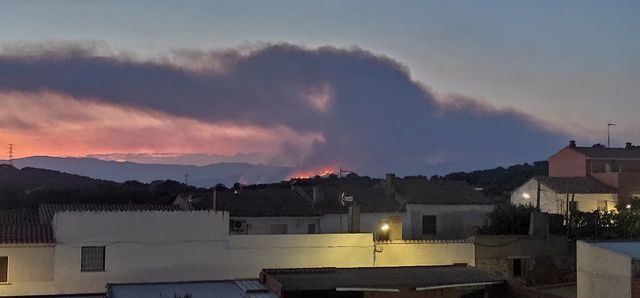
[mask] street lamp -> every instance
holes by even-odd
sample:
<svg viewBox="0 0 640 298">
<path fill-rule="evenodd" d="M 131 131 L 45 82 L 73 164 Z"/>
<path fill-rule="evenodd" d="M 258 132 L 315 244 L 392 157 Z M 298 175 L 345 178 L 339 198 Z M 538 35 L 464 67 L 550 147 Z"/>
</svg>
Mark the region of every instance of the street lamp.
<svg viewBox="0 0 640 298">
<path fill-rule="evenodd" d="M 386 223 L 382 223 L 380 227 L 380 230 L 384 232 L 385 232 L 389 231 L 390 227 L 388 223 L 384 222 Z"/>
</svg>

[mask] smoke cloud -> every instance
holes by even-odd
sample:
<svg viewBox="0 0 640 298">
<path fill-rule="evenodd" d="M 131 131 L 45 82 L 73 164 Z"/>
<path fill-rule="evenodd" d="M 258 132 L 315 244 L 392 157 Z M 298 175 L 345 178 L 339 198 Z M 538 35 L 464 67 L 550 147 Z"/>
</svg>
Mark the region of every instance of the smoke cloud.
<svg viewBox="0 0 640 298">
<path fill-rule="evenodd" d="M 180 119 L 181 126 L 162 135 L 159 130 L 151 131 L 155 138 L 177 138 L 187 145 L 191 138 L 202 153 L 218 154 L 215 149 L 207 150 L 195 130 L 212 129 L 223 125 L 248 128 L 255 135 L 281 136 L 279 141 L 268 141 L 276 147 L 265 162 L 297 166 L 301 169 L 317 168 L 329 165 L 341 165 L 363 174 L 378 175 L 388 172 L 403 174 L 431 174 L 445 171 L 474 169 L 542 159 L 565 143 L 567 137 L 527 114 L 513 109 L 498 109 L 473 98 L 455 95 L 441 96 L 426 86 L 412 79 L 407 68 L 390 58 L 359 49 L 341 49 L 326 47 L 312 49 L 286 44 L 276 44 L 246 49 L 234 49 L 210 52 L 183 50 L 161 59 L 143 60 L 124 55 L 106 55 L 80 47 L 59 47 L 38 51 L 13 49 L 0 56 L 0 94 L 7 96 L 18 94 L 33 106 L 51 104 L 45 95 L 39 104 L 36 94 L 49 94 L 75 102 L 105 105 L 123 111 L 141 111 L 156 118 Z M 242 143 L 226 139 L 225 154 L 254 153 L 260 150 L 262 139 L 250 151 L 252 135 L 241 135 Z M 0 130 L 28 132 L 35 123 L 20 121 L 0 121 Z M 83 111 L 66 113 L 61 108 L 58 115 L 47 115 L 62 121 L 82 123 Z M 147 137 L 144 130 L 132 126 L 131 136 Z M 108 135 L 109 142 L 123 142 L 117 135 Z M 117 132 L 127 135 L 127 126 L 123 125 Z M 215 143 L 216 137 L 208 137 L 207 141 Z M 188 120 L 198 124 L 190 127 Z"/>
</svg>

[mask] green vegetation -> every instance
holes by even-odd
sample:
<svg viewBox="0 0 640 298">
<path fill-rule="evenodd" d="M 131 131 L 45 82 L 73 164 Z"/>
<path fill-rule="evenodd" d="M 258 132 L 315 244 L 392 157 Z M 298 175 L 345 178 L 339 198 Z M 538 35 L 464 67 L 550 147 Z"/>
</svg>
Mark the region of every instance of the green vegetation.
<svg viewBox="0 0 640 298">
<path fill-rule="evenodd" d="M 430 179 L 463 180 L 475 187 L 484 189 L 481 191 L 488 197 L 501 199 L 507 202 L 510 198 L 510 193 L 531 178 L 535 176 L 548 176 L 548 162 L 544 161 L 538 161 L 531 165 L 527 163 L 511 166 L 507 168 L 499 167 L 494 169 L 471 171 L 473 172 L 459 172 L 448 174 L 444 176 L 434 176 Z"/>
</svg>

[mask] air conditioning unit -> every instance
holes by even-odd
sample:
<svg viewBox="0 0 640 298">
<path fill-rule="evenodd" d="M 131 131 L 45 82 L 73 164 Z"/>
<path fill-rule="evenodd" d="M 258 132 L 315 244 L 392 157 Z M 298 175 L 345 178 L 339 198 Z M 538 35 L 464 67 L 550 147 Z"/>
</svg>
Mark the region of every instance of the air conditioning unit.
<svg viewBox="0 0 640 298">
<path fill-rule="evenodd" d="M 247 224 L 246 220 L 231 220 L 231 229 L 233 232 L 242 233 L 246 232 L 247 230 Z"/>
</svg>

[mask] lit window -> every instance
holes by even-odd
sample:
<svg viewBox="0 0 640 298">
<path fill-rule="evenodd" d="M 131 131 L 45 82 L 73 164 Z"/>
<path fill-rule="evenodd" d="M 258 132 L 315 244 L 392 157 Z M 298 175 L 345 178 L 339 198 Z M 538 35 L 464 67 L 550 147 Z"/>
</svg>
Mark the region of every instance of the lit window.
<svg viewBox="0 0 640 298">
<path fill-rule="evenodd" d="M 85 272 L 100 271 L 105 271 L 105 246 L 87 246 L 81 248 L 81 271 Z"/>
</svg>

